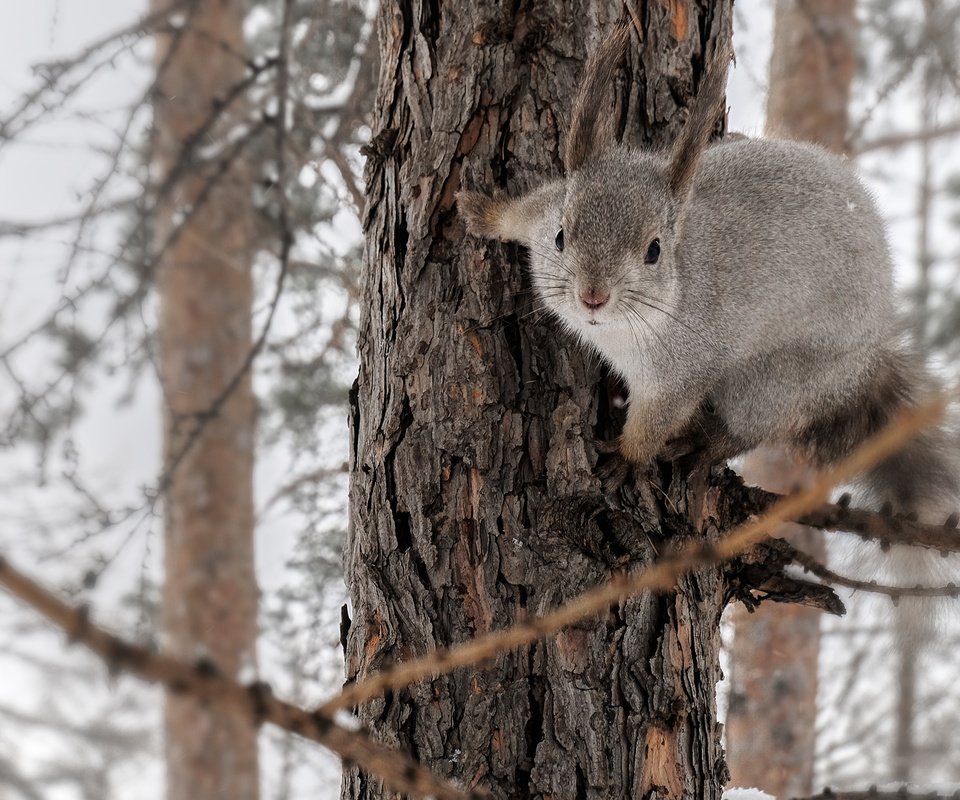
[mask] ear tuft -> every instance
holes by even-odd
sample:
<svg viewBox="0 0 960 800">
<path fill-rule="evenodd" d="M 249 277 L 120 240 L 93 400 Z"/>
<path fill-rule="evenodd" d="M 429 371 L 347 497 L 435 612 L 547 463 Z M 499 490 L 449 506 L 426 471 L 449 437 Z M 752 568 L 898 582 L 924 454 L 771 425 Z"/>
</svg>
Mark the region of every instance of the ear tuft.
<svg viewBox="0 0 960 800">
<path fill-rule="evenodd" d="M 623 60 L 630 38 L 630 27 L 624 23 L 617 26 L 589 57 L 586 63 L 573 107 L 564 155 L 564 166 L 568 176 L 580 168 L 600 146 L 605 138 L 612 138 L 611 121 L 609 113 L 604 119 L 600 119 L 600 112 L 610 101 L 609 92 L 618 68 Z"/>
<path fill-rule="evenodd" d="M 456 194 L 458 212 L 464 217 L 468 233 L 481 238 L 499 238 L 502 234 L 502 225 L 505 202 L 496 200 L 478 192 L 462 190 Z"/>
<path fill-rule="evenodd" d="M 717 122 L 725 111 L 724 102 L 728 68 L 733 54 L 728 42 L 718 48 L 704 75 L 685 124 L 676 139 L 671 151 L 669 173 L 670 186 L 675 196 L 683 198 L 689 191 L 701 156 L 707 147 Z"/>
</svg>

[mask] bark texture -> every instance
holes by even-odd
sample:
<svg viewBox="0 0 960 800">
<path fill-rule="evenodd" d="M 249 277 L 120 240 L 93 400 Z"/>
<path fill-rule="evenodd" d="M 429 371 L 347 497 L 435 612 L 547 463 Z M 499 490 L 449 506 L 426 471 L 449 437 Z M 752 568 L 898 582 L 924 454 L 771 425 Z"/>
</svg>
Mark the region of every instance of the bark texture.
<svg viewBox="0 0 960 800">
<path fill-rule="evenodd" d="M 734 609 L 734 643 L 732 655 L 730 705 L 727 718 L 727 744 L 732 786 L 760 787 L 777 797 L 798 797 L 812 794 L 814 777 L 821 611 L 804 605 L 762 606 L 751 614 L 741 604 Z M 855 0 L 778 0 L 775 7 L 774 37 L 767 104 L 766 131 L 768 135 L 813 142 L 843 154 L 847 149 L 849 99 L 856 61 L 856 35 Z M 811 471 L 781 450 L 765 448 L 745 458 L 743 474 L 747 481 L 781 493 L 807 482 Z M 792 525 L 790 541 L 822 562 L 827 554 L 821 531 Z"/>
<path fill-rule="evenodd" d="M 187 659 L 206 657 L 221 671 L 233 677 L 256 666 L 257 596 L 253 558 L 253 514 L 254 402 L 249 375 L 244 376 L 214 416 L 203 417 L 240 370 L 251 346 L 251 305 L 252 213 L 249 178 L 240 161 L 223 171 L 220 164 L 199 164 L 194 156 L 183 162 L 183 147 L 208 120 L 222 97 L 244 78 L 242 23 L 247 6 L 242 0 L 200 0 L 188 7 L 182 35 L 160 37 L 156 62 L 161 69 L 155 102 L 155 161 L 163 175 L 174 174 L 172 190 L 161 201 L 156 220 L 156 248 L 167 247 L 159 264 L 161 379 L 165 401 L 165 444 L 168 466 L 174 466 L 166 496 L 166 578 L 163 597 L 164 634 L 171 655 Z M 192 699 L 169 695 L 165 714 L 169 800 L 256 800 L 259 788 L 256 731 L 247 717 L 210 710 Z M 216 141 L 243 112 L 234 105 L 208 136 Z M 202 433 L 179 463 L 175 463 L 199 420 L 204 422 Z M 156 9 L 168 5 L 164 0 L 154 0 Z"/>
<path fill-rule="evenodd" d="M 454 193 L 463 186 L 519 192 L 558 174 L 565 119 L 585 55 L 619 18 L 625 4 L 617 2 L 405 2 L 382 4 L 378 22 L 382 63 L 373 139 L 369 149 L 359 376 L 352 402 L 353 449 L 352 528 L 346 559 L 354 612 L 346 647 L 348 680 L 545 611 L 626 566 L 651 561 L 670 539 L 712 535 L 727 521 L 704 471 L 663 470 L 662 491 L 643 481 L 617 503 L 605 501 L 594 473 L 593 437 L 607 438 L 617 427 L 612 394 L 595 359 L 537 310 L 522 268 L 523 252 L 467 238 L 454 206 Z M 439 774 L 489 788 L 497 798 L 718 798 L 726 775 L 715 712 L 719 619 L 726 597 L 721 569 L 705 568 L 668 595 L 642 596 L 544 642 L 386 697 L 360 709 L 360 717 L 382 740 L 410 752 Z M 634 39 L 618 93 L 618 119 L 628 141 L 665 144 L 678 128 L 706 57 L 731 32 L 729 2 L 634 3 L 644 42 Z M 384 797 L 377 782 L 354 767 L 344 774 L 343 798 Z"/>
</svg>

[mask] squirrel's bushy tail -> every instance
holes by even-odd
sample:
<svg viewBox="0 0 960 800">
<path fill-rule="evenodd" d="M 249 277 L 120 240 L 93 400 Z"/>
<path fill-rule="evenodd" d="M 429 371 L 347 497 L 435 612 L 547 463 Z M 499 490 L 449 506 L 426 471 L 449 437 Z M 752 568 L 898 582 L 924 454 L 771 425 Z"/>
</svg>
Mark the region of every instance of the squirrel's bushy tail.
<svg viewBox="0 0 960 800">
<path fill-rule="evenodd" d="M 944 525 L 950 516 L 960 511 L 960 442 L 954 421 L 946 420 L 916 437 L 895 455 L 871 469 L 856 482 L 856 505 L 934 525 Z M 883 584 L 906 587 L 926 586 L 943 587 L 960 581 L 960 554 L 945 555 L 933 549 L 891 543 L 889 548 L 871 547 L 865 558 L 861 549 L 856 556 L 871 578 Z M 896 607 L 896 636 L 918 641 L 929 637 L 938 628 L 938 619 L 956 600 L 933 597 L 905 597 L 898 600 Z M 898 381 L 904 390 L 899 402 L 884 415 L 890 418 L 904 405 L 917 405 L 942 390 L 928 372 L 921 355 L 908 351 L 897 355 L 894 360 Z"/>
</svg>

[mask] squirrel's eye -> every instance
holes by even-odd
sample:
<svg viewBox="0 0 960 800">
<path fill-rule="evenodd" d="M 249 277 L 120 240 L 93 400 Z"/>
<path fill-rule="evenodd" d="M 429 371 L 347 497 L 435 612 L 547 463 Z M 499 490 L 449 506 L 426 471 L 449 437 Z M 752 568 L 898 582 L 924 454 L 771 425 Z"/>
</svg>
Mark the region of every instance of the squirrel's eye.
<svg viewBox="0 0 960 800">
<path fill-rule="evenodd" d="M 661 251 L 660 240 L 656 237 L 650 244 L 646 253 L 645 262 L 648 264 L 654 264 L 658 261 Z"/>
<path fill-rule="evenodd" d="M 555 243 L 558 251 L 564 251 L 564 240 L 563 229 L 561 228 L 558 232 L 555 239 Z"/>
</svg>

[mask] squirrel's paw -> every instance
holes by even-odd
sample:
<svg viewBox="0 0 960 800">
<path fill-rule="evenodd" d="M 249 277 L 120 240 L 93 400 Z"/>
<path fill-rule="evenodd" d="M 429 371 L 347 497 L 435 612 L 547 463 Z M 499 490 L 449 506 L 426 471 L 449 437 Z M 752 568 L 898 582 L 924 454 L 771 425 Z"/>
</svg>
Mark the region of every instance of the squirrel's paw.
<svg viewBox="0 0 960 800">
<path fill-rule="evenodd" d="M 656 454 L 655 450 L 648 452 L 648 448 L 637 446 L 636 441 L 621 435 L 613 440 L 602 440 L 596 439 L 592 440 L 593 447 L 598 454 L 605 455 L 618 455 L 624 460 L 633 464 L 644 464 L 650 462 Z"/>
<path fill-rule="evenodd" d="M 627 486 L 632 481 L 634 465 L 625 459 L 617 452 L 613 452 L 609 459 L 601 466 L 597 468 L 595 473 L 601 482 L 603 493 L 608 494 L 613 493 Z"/>
<path fill-rule="evenodd" d="M 618 440 L 617 453 L 625 460 L 634 465 L 640 466 L 649 464 L 658 453 L 660 448 L 651 446 L 649 442 L 625 435 L 621 435 Z"/>
<path fill-rule="evenodd" d="M 620 443 L 619 439 L 607 440 L 602 440 L 594 439 L 592 442 L 594 448 L 598 454 L 611 455 L 619 453 L 620 449 Z"/>
<path fill-rule="evenodd" d="M 598 454 L 610 456 L 603 463 L 596 468 L 595 473 L 601 481 L 605 493 L 615 492 L 636 481 L 638 472 L 643 470 L 645 466 L 649 464 L 652 458 L 637 459 L 629 448 L 624 448 L 624 439 L 622 436 L 610 441 L 594 440 L 593 445 Z"/>
<path fill-rule="evenodd" d="M 660 449 L 658 453 L 658 458 L 667 461 L 673 461 L 686 456 L 703 451 L 707 448 L 707 444 L 700 438 L 692 434 L 686 434 L 668 440 Z"/>
</svg>

